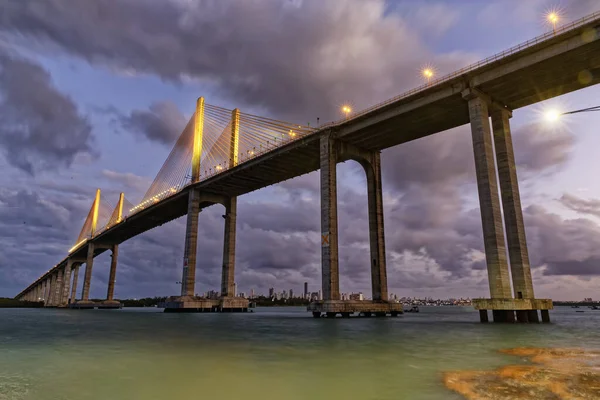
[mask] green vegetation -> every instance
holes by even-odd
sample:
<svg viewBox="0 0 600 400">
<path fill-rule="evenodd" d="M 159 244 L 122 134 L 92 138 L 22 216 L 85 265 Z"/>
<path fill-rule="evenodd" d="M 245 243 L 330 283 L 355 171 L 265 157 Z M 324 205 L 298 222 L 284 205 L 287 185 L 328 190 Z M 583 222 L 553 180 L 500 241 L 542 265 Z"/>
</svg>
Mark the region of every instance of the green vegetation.
<svg viewBox="0 0 600 400">
<path fill-rule="evenodd" d="M 43 302 L 20 301 L 12 298 L 0 298 L 0 308 L 36 308 L 43 307 Z"/>
<path fill-rule="evenodd" d="M 166 300 L 166 297 L 152 297 L 154 298 L 131 299 L 118 300 L 123 304 L 124 307 L 152 307 L 157 306 L 159 302 L 162 302 Z"/>
</svg>

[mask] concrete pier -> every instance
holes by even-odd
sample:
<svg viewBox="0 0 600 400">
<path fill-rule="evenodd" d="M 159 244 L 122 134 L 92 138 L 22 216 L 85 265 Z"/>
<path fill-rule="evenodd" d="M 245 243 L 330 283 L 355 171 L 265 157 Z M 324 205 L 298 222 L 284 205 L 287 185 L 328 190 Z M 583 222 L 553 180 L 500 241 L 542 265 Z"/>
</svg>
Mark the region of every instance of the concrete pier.
<svg viewBox="0 0 600 400">
<path fill-rule="evenodd" d="M 476 173 L 482 223 L 489 285 L 492 299 L 507 299 L 512 297 L 509 279 L 508 266 L 506 256 L 506 251 L 497 182 L 492 139 L 490 128 L 488 106 L 486 100 L 475 91 L 467 90 L 462 94 L 468 102 L 468 106 L 470 118 Z"/>
<path fill-rule="evenodd" d="M 114 300 L 114 291 L 116 279 L 116 272 L 118 260 L 118 245 L 111 245 L 111 264 L 110 268 L 106 299 L 98 305 L 98 309 L 119 309 L 124 306 L 118 301 Z"/>
<path fill-rule="evenodd" d="M 198 199 L 199 195 L 197 188 L 189 191 L 185 241 L 183 266 L 181 294 L 182 297 L 193 297 L 195 293 L 196 265 L 197 238 L 198 228 L 198 215 L 200 211 L 199 203 Z"/>
<path fill-rule="evenodd" d="M 525 233 L 515 161 L 509 119 L 511 115 L 509 110 L 493 106 L 491 114 L 497 163 L 498 163 L 498 174 L 500 183 L 502 203 L 505 225 L 514 295 L 516 299 L 525 298 L 534 299 L 534 293 Z"/>
<path fill-rule="evenodd" d="M 491 299 L 473 299 L 474 308 L 480 311 L 480 322 L 488 322 L 487 310 L 492 310 L 493 322 L 539 322 L 537 310 L 544 310 L 549 319 L 548 309 L 552 309 L 552 302 L 548 299 L 535 299 L 524 228 L 509 119 L 512 114 L 508 109 L 477 89 L 465 89 L 462 94 L 468 105 L 473 142 L 486 257 Z M 514 296 L 510 285 L 504 238 L 504 229 L 507 237 Z M 497 162 L 497 171 L 500 182 L 502 205 L 504 216 L 504 226 L 501 216 L 498 185 L 496 181 L 496 162 L 494 158 L 494 149 Z M 493 144 L 489 121 L 490 113 L 492 118 Z"/>
<path fill-rule="evenodd" d="M 59 307 L 64 307 L 68 305 L 68 301 L 71 282 L 72 267 L 73 263 L 72 260 L 68 260 L 67 264 L 65 267 L 62 286 L 61 290 L 60 301 Z"/>
<path fill-rule="evenodd" d="M 71 297 L 69 303 L 74 303 L 76 300 L 76 294 L 78 283 L 78 279 L 80 263 L 76 263 L 74 267 L 73 274 L 73 278 L 71 290 Z"/>
<path fill-rule="evenodd" d="M 323 315 L 334 317 L 339 314 L 346 318 L 356 313 L 366 316 L 375 315 L 383 316 L 388 315 L 396 316 L 403 313 L 402 303 L 388 303 L 387 275 L 385 257 L 385 250 L 380 152 L 363 149 L 350 144 L 337 141 L 331 133 L 320 137 L 321 206 L 321 240 L 323 301 L 314 301 L 306 308 L 316 317 Z M 370 250 L 370 263 L 373 301 L 340 301 L 339 282 L 337 212 L 337 180 L 336 171 L 337 163 L 350 159 L 359 162 L 364 168 L 367 180 Z"/>
<path fill-rule="evenodd" d="M 221 286 L 221 296 L 226 297 L 233 297 L 236 295 L 234 287 L 235 285 L 235 254 L 236 230 L 237 198 L 233 197 L 228 200 L 225 206 L 226 209 L 225 216 L 224 241 L 223 252 L 222 277 Z"/>
<path fill-rule="evenodd" d="M 88 249 L 86 261 L 86 266 L 85 270 L 81 302 L 88 302 L 89 300 L 90 288 L 92 275 L 94 256 L 94 244 L 88 242 Z"/>
<path fill-rule="evenodd" d="M 330 133 L 320 137 L 320 166 L 321 198 L 321 247 L 322 269 L 322 287 L 323 299 L 330 300 L 340 300 L 339 285 L 338 240 L 337 213 L 337 178 L 336 174 L 337 160 L 337 151 L 336 144 Z"/>
</svg>

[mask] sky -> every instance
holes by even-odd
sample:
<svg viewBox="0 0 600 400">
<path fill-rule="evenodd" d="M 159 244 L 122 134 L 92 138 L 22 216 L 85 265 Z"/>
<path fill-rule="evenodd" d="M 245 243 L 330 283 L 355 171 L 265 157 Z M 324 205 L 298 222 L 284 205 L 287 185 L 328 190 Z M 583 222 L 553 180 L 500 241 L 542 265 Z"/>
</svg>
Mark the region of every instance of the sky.
<svg viewBox="0 0 600 400">
<path fill-rule="evenodd" d="M 113 205 L 121 191 L 134 204 L 141 199 L 194 110 L 196 97 L 205 96 L 207 103 L 290 122 L 315 124 L 340 118 L 340 106 L 347 103 L 357 110 L 391 98 L 423 83 L 420 72 L 424 65 L 432 65 L 439 77 L 548 31 L 543 14 L 558 7 L 565 23 L 600 9 L 596 0 L 528 1 L 239 0 L 97 0 L 93 2 L 58 0 L 4 0 L 0 22 L 0 296 L 12 297 L 66 256 L 75 243 L 98 187 Z M 400 296 L 489 297 L 470 130 L 466 125 L 382 151 L 386 250 L 389 292 Z M 600 297 L 600 185 L 597 178 L 600 113 L 579 114 L 550 125 L 542 119 L 543 112 L 553 107 L 564 111 L 598 105 L 600 87 L 590 87 L 515 111 L 511 121 L 525 224 L 536 297 L 569 300 Z M 320 203 L 318 171 L 239 197 L 237 218 L 236 277 L 238 291 L 264 293 L 270 288 L 300 292 L 307 281 L 312 292 L 320 289 Z M 116 288 L 117 298 L 176 295 L 180 290 L 185 224 L 185 216 L 120 244 Z M 338 211 L 341 292 L 370 292 L 369 254 L 366 181 L 360 165 L 350 161 L 338 165 Z M 223 235 L 223 207 L 217 204 L 200 213 L 197 276 L 197 293 L 220 288 Z M 91 298 L 105 297 L 110 256 L 104 252 L 94 262 Z"/>
</svg>

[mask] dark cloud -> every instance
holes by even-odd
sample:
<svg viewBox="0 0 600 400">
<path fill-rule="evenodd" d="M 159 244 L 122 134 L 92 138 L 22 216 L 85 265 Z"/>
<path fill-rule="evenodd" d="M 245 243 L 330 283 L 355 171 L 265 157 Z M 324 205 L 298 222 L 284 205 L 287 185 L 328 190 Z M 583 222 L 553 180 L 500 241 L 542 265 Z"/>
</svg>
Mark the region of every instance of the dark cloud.
<svg viewBox="0 0 600 400">
<path fill-rule="evenodd" d="M 555 170 L 564 167 L 569 159 L 575 143 L 575 137 L 572 132 L 562 127 L 550 127 L 546 124 L 540 123 L 538 124 L 531 124 L 521 127 L 515 131 L 513 143 L 516 161 L 518 168 L 527 175 L 534 174 L 547 170 Z"/>
<path fill-rule="evenodd" d="M 543 271 L 544 275 L 600 275 L 600 246 L 600 225 L 590 220 L 581 218 L 564 220 L 560 216 L 548 212 L 540 206 L 530 206 L 524 210 L 524 214 L 528 243 L 530 250 L 532 266 L 547 266 Z"/>
<path fill-rule="evenodd" d="M 175 104 L 169 101 L 153 103 L 148 110 L 134 110 L 128 115 L 118 115 L 117 119 L 122 128 L 153 141 L 167 145 L 172 145 L 179 136 L 185 127 L 187 120 L 179 110 Z"/>
<path fill-rule="evenodd" d="M 562 205 L 578 213 L 582 214 L 586 214 L 598 217 L 600 217 L 600 200 L 593 199 L 587 200 L 578 197 L 567 193 L 564 193 L 559 200 Z"/>
<path fill-rule="evenodd" d="M 0 144 L 7 160 L 14 166 L 32 175 L 41 170 L 53 170 L 61 166 L 70 166 L 79 153 L 92 153 L 92 136 L 91 127 L 86 118 L 80 115 L 74 102 L 55 88 L 48 73 L 40 66 L 28 60 L 0 51 Z"/>
<path fill-rule="evenodd" d="M 446 55 L 432 55 L 420 37 L 398 13 L 386 13 L 385 1 L 374 0 L 361 2 L 343 0 L 335 1 L 272 2 L 255 0 L 243 1 L 177 1 L 143 2 L 123 0 L 100 0 L 92 2 L 48 1 L 9 2 L 3 9 L 0 30 L 12 38 L 34 39 L 40 44 L 57 47 L 70 54 L 129 73 L 155 74 L 171 82 L 191 78 L 214 86 L 215 92 L 241 107 L 263 108 L 280 118 L 316 121 L 317 116 L 323 121 L 336 116 L 340 102 L 349 101 L 360 107 L 388 98 L 416 84 L 420 80 L 415 66 L 434 61 L 441 74 L 475 61 L 475 57 L 457 52 Z M 441 6 L 435 9 L 439 15 Z"/>
</svg>

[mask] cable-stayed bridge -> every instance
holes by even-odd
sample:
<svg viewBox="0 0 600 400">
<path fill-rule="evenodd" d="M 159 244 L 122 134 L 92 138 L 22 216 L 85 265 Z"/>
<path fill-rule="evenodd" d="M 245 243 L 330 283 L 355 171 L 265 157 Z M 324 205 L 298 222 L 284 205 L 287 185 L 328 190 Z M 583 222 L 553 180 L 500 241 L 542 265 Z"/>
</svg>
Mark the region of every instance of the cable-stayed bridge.
<svg viewBox="0 0 600 400">
<path fill-rule="evenodd" d="M 483 322 L 488 320 L 487 310 L 493 310 L 494 321 L 539 321 L 538 309 L 544 321 L 549 320 L 550 299 L 535 299 L 526 242 L 509 120 L 514 110 L 596 84 L 600 81 L 600 13 L 595 13 L 344 119 L 314 128 L 253 115 L 212 105 L 199 98 L 194 113 L 153 182 L 139 203 L 133 205 L 122 194 L 116 204 L 109 204 L 98 191 L 77 241 L 66 257 L 17 295 L 21 300 L 43 300 L 47 306 L 85 308 L 98 306 L 90 301 L 89 295 L 94 257 L 107 250 L 113 253 L 106 301 L 99 306 L 111 307 L 118 303 L 113 300 L 119 245 L 132 237 L 184 215 L 187 219 L 181 295 L 165 304 L 171 311 L 246 310 L 248 302 L 236 296 L 234 287 L 235 237 L 238 196 L 319 169 L 321 178 L 321 209 L 322 299 L 308 306 L 315 316 L 360 313 L 364 315 L 396 315 L 402 312 L 401 305 L 388 301 L 383 216 L 380 150 L 469 123 L 471 128 L 491 298 L 474 301 Z M 367 177 L 372 287 L 372 301 L 348 301 L 340 299 L 338 261 L 336 180 L 336 163 L 354 159 L 363 166 Z M 207 299 L 195 296 L 198 211 L 217 202 L 226 207 L 222 284 L 219 299 Z M 86 265 L 80 299 L 75 292 L 81 264 Z"/>
</svg>

